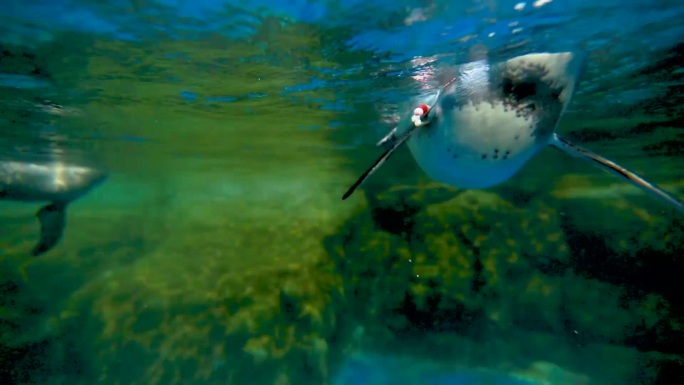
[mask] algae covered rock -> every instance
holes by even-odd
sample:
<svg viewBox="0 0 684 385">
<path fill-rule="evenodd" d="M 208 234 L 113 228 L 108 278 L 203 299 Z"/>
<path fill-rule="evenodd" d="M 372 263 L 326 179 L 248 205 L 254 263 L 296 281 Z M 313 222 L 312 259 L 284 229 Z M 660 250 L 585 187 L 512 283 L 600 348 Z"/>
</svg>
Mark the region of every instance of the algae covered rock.
<svg viewBox="0 0 684 385">
<path fill-rule="evenodd" d="M 533 285 L 535 277 L 529 273 L 537 267 L 552 271 L 561 270 L 568 257 L 568 250 L 559 227 L 557 217 L 552 209 L 541 207 L 535 211 L 518 209 L 492 193 L 468 191 L 447 200 L 418 209 L 420 201 L 413 200 L 416 195 L 407 195 L 393 203 L 375 203 L 375 208 L 358 216 L 347 232 L 328 240 L 342 275 L 346 293 L 363 299 L 366 309 L 356 309 L 384 320 L 389 328 L 395 330 L 429 328 L 436 330 L 462 330 L 477 320 L 489 318 L 495 320 L 506 316 L 506 301 L 501 299 L 508 292 L 523 288 L 543 298 L 549 290 L 542 285 Z M 405 229 L 399 233 L 387 232 L 386 218 L 394 205 L 397 218 L 404 214 Z"/>
<path fill-rule="evenodd" d="M 46 310 L 47 306 L 46 302 L 41 300 L 40 296 L 33 292 L 22 282 L 21 278 L 4 269 L 5 263 L 1 263 L 0 268 L 3 274 L 0 280 L 0 383 L 6 384 L 19 383 L 34 383 L 47 380 L 49 377 L 43 367 L 37 366 L 35 363 L 43 359 L 43 352 L 49 345 L 49 333 L 41 322 L 45 320 L 41 316 Z"/>
<path fill-rule="evenodd" d="M 524 208 L 516 206 L 489 192 L 464 191 L 447 200 L 441 195 L 430 200 L 419 201 L 427 195 L 419 193 L 380 194 L 369 199 L 371 208 L 352 219 L 345 230 L 326 241 L 343 280 L 343 285 L 352 314 L 364 323 L 367 334 L 372 337 L 371 345 L 393 344 L 393 340 L 410 336 L 420 338 L 427 351 L 445 348 L 437 339 L 429 343 L 422 339 L 426 333 L 456 333 L 476 338 L 519 330 L 525 330 L 563 335 L 576 343 L 623 343 L 640 328 L 651 330 L 668 318 L 669 312 L 662 298 L 656 294 L 626 301 L 624 290 L 607 283 L 578 276 L 573 270 L 573 259 L 561 225 L 562 215 L 542 201 L 532 201 Z"/>
<path fill-rule="evenodd" d="M 684 272 L 684 223 L 676 213 L 660 210 L 648 210 L 648 200 L 642 206 L 619 199 L 588 199 L 584 197 L 561 202 L 565 214 L 561 223 L 573 255 L 572 268 L 579 275 L 604 282 L 620 289 L 623 303 L 628 303 L 638 312 L 643 314 L 658 313 L 661 317 L 635 325 L 634 332 L 628 339 L 629 343 L 644 351 L 654 350 L 669 353 L 684 354 L 684 309 L 677 305 L 682 302 L 679 283 Z"/>
<path fill-rule="evenodd" d="M 245 384 L 249 383 L 274 384 L 326 383 L 345 339 L 332 303 L 339 301 L 339 280 L 324 266 L 294 265 L 243 273 L 220 271 L 220 266 L 212 266 L 208 269 L 174 265 L 161 257 L 140 262 L 133 269 L 114 272 L 87 285 L 71 299 L 69 310 L 62 313 L 58 323 L 69 336 L 82 336 L 71 343 L 88 348 L 97 359 L 91 361 L 90 371 L 110 384 L 181 384 L 204 383 Z M 221 279 L 204 279 L 218 274 L 222 275 Z"/>
<path fill-rule="evenodd" d="M 640 253 L 656 253 L 674 256 L 684 251 L 684 229 L 681 216 L 672 209 L 660 202 L 632 187 L 618 184 L 603 188 L 592 186 L 592 179 L 567 176 L 563 179 L 565 187 L 552 193 L 559 199 L 557 206 L 567 214 L 563 219 L 564 232 L 568 234 L 571 245 L 582 253 L 582 246 L 588 251 L 599 246 L 594 241 L 616 254 L 626 257 L 633 257 Z M 670 191 L 675 191 L 678 186 L 668 186 Z"/>
</svg>

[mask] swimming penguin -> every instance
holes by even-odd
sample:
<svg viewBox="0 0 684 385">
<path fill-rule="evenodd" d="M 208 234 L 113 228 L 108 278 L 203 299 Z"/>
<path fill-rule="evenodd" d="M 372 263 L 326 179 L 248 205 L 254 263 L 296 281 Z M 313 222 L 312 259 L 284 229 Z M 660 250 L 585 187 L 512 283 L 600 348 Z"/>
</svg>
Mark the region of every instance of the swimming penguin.
<svg viewBox="0 0 684 385">
<path fill-rule="evenodd" d="M 45 253 L 52 249 L 62 238 L 66 221 L 66 210 L 69 204 L 82 196 L 104 181 L 107 177 L 106 172 L 99 169 L 52 160 L 45 162 L 38 162 L 14 160 L 0 160 L 0 200 L 24 202 L 50 202 L 37 211 L 36 215 L 40 222 L 40 239 L 31 252 L 34 257 Z"/>
<path fill-rule="evenodd" d="M 456 76 L 443 87 L 439 94 L 432 97 L 433 105 L 420 104 L 377 144 L 386 149 L 372 166 L 351 186 L 342 199 L 346 199 L 405 142 L 417 163 L 432 179 L 455 187 L 480 189 L 500 184 L 513 176 L 541 149 L 550 145 L 573 156 L 587 160 L 629 182 L 684 213 L 684 203 L 652 183 L 611 161 L 559 137 L 555 131 L 574 94 L 578 78 L 586 64 L 581 56 L 568 52 L 558 53 L 536 53 L 515 57 L 509 60 L 493 64 L 484 59 L 458 66 Z"/>
</svg>

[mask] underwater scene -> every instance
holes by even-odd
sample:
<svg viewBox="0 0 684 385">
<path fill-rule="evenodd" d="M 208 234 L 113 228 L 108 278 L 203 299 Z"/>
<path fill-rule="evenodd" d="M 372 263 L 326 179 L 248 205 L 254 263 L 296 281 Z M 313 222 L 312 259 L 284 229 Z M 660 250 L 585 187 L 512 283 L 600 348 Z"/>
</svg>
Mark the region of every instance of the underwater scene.
<svg viewBox="0 0 684 385">
<path fill-rule="evenodd" d="M 684 385 L 684 2 L 675 0 L 100 0 L 3 0 L 0 22 L 0 384 L 95 385 Z"/>
</svg>

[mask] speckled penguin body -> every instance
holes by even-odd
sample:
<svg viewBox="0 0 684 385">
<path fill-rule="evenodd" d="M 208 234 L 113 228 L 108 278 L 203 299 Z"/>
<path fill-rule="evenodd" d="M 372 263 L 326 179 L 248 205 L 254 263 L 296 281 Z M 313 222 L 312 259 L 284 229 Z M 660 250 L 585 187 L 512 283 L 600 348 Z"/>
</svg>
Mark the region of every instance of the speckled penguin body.
<svg viewBox="0 0 684 385">
<path fill-rule="evenodd" d="M 459 67 L 457 78 L 442 91 L 429 115 L 430 124 L 417 128 L 407 142 L 412 154 L 421 168 L 432 178 L 438 181 L 463 188 L 486 188 L 500 183 L 510 178 L 539 150 L 547 145 L 574 90 L 578 68 L 571 53 L 555 54 L 534 54 L 517 57 L 508 61 L 492 65 L 485 61 L 472 62 Z"/>
</svg>

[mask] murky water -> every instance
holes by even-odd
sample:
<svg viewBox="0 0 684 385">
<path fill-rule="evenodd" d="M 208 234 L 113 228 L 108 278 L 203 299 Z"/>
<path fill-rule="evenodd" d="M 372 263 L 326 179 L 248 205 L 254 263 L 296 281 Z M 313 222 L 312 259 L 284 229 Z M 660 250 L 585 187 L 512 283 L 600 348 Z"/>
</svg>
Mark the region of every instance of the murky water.
<svg viewBox="0 0 684 385">
<path fill-rule="evenodd" d="M 375 144 L 409 108 L 410 98 L 435 90 L 449 79 L 449 66 L 485 57 L 495 61 L 535 52 L 584 51 L 588 65 L 558 133 L 638 173 L 684 199 L 682 101 L 683 5 L 675 1 L 287 1 L 116 1 L 8 1 L 0 17 L 0 144 L 2 159 L 33 160 L 51 156 L 66 162 L 106 168 L 108 180 L 68 206 L 64 236 L 54 248 L 39 257 L 28 255 L 41 235 L 36 212 L 44 203 L 2 202 L 0 218 L 0 384 L 470 384 L 676 384 L 684 381 L 684 314 L 677 286 L 684 271 L 683 215 L 612 175 L 552 149 L 542 151 L 508 182 L 485 190 L 461 190 L 430 181 L 404 147 L 348 201 L 340 196 L 380 153 Z"/>
</svg>

